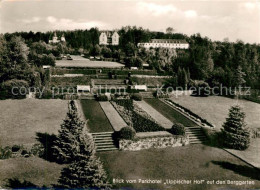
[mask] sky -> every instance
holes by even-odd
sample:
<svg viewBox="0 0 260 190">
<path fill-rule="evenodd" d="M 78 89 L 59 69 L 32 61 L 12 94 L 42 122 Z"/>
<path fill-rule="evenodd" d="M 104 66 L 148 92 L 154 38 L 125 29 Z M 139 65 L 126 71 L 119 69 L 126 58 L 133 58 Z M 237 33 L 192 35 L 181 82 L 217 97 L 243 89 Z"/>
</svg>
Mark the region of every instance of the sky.
<svg viewBox="0 0 260 190">
<path fill-rule="evenodd" d="M 119 29 L 123 26 L 136 26 L 155 31 L 160 31 L 165 32 L 167 27 L 173 27 L 176 33 L 183 33 L 189 35 L 199 33 L 203 36 L 206 36 L 213 40 L 222 40 L 227 37 L 231 41 L 241 40 L 247 43 L 260 43 L 260 0 L 202 0 L 0 0 L 0 33 L 20 31 L 39 31 L 43 32 L 55 30 L 89 29 L 92 27 L 97 27 L 102 30 L 108 30 Z"/>
</svg>

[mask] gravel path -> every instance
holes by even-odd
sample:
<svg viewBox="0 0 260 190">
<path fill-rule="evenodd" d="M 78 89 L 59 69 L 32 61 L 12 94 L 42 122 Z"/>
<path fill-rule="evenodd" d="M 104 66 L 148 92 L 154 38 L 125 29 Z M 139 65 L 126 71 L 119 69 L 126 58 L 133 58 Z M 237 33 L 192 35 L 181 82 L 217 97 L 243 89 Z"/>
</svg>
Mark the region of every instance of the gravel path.
<svg viewBox="0 0 260 190">
<path fill-rule="evenodd" d="M 110 102 L 99 102 L 102 108 L 106 115 L 112 126 L 115 131 L 119 131 L 122 128 L 127 126 L 127 125 L 124 120 L 123 120 L 119 114 L 115 109 Z"/>
</svg>

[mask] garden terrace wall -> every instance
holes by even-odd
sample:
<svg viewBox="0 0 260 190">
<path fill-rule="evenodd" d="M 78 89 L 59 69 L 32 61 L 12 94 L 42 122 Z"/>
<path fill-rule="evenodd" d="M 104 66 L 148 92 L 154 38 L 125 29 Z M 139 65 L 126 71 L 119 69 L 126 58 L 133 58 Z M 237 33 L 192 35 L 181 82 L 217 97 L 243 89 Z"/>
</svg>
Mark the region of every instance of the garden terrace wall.
<svg viewBox="0 0 260 190">
<path fill-rule="evenodd" d="M 136 135 L 136 139 L 134 140 L 119 139 L 119 149 L 121 150 L 136 151 L 145 149 L 156 148 L 176 147 L 183 146 L 189 144 L 189 140 L 188 136 L 175 136 L 165 131 L 161 131 L 157 132 L 149 132 L 144 134 L 142 133 L 137 133 Z"/>
</svg>

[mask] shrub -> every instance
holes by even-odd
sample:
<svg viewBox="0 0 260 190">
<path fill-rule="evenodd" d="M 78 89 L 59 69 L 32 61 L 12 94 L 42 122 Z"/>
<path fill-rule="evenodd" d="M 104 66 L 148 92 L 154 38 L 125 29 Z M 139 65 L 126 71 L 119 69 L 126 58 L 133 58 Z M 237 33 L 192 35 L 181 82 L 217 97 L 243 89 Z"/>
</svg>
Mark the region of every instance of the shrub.
<svg viewBox="0 0 260 190">
<path fill-rule="evenodd" d="M 13 145 L 12 148 L 12 152 L 18 152 L 21 148 L 21 146 L 17 145 Z"/>
<path fill-rule="evenodd" d="M 96 97 L 97 101 L 108 101 L 108 97 L 105 95 L 99 95 Z"/>
<path fill-rule="evenodd" d="M 131 98 L 132 99 L 136 101 L 142 101 L 143 98 L 141 94 L 136 93 L 132 95 Z"/>
<path fill-rule="evenodd" d="M 185 135 L 185 128 L 182 124 L 178 123 L 177 123 L 175 124 L 174 124 L 170 130 L 171 133 L 175 135 Z"/>
<path fill-rule="evenodd" d="M 260 128 L 255 128 L 257 129 L 251 129 L 251 138 L 260 138 Z"/>
<path fill-rule="evenodd" d="M 0 159 L 7 159 L 12 157 L 12 152 L 10 147 L 6 147 L 4 148 L 0 147 Z"/>
<path fill-rule="evenodd" d="M 119 138 L 123 139 L 132 140 L 135 138 L 136 133 L 134 129 L 130 127 L 124 127 L 120 130 L 119 134 Z"/>
</svg>

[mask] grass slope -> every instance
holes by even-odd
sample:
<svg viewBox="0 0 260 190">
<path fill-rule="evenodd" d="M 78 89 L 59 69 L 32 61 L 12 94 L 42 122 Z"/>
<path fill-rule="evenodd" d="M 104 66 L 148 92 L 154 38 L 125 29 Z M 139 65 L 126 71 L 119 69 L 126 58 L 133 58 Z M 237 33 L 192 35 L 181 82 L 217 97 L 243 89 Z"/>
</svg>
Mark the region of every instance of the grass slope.
<svg viewBox="0 0 260 190">
<path fill-rule="evenodd" d="M 49 100 L 27 99 L 22 100 L 4 100 L 0 101 L 1 112 L 0 113 L 0 145 L 3 146 L 18 144 L 22 144 L 26 146 L 29 146 L 37 142 L 35 138 L 36 136 L 36 132 L 46 133 L 53 134 L 51 133 L 57 134 L 63 119 L 65 118 L 67 110 L 67 101 L 63 100 Z"/>
<path fill-rule="evenodd" d="M 174 123 L 181 123 L 185 126 L 189 126 L 191 127 L 198 126 L 195 123 L 187 119 L 187 118 L 164 103 L 157 99 L 145 99 L 146 102 L 153 107 L 159 112 L 167 118 Z"/>
<path fill-rule="evenodd" d="M 60 172 L 63 166 L 58 164 L 49 162 L 37 157 L 32 157 L 28 158 L 12 158 L 5 160 L 0 160 L 0 187 L 6 187 L 9 178 L 10 179 L 17 178 L 21 183 L 25 180 L 30 182 L 34 184 L 39 187 L 45 186 L 49 187 L 53 184 L 57 184 L 57 181 L 60 175 Z"/>
<path fill-rule="evenodd" d="M 166 179 L 179 180 L 198 180 L 202 179 L 207 180 L 254 180 L 257 185 L 251 186 L 247 185 L 239 186 L 229 186 L 228 187 L 250 188 L 259 187 L 260 183 L 259 172 L 255 169 L 229 154 L 221 149 L 209 147 L 202 145 L 194 145 L 190 146 L 160 149 L 152 149 L 132 152 L 130 151 L 118 151 L 98 153 L 111 179 L 115 178 L 116 179 L 162 179 L 163 183 Z M 145 188 L 149 189 L 153 188 L 166 189 L 164 188 L 173 189 L 215 189 L 228 186 L 228 185 L 182 185 L 148 184 L 130 184 L 125 183 L 121 184 L 114 184 L 116 188 L 122 187 Z"/>
<path fill-rule="evenodd" d="M 96 132 L 108 132 L 113 131 L 113 129 L 101 107 L 99 103 L 100 102 L 98 102 L 94 100 L 81 100 L 82 107 L 85 117 L 88 121 L 87 125 L 89 129 L 89 132 L 93 133 Z"/>
<path fill-rule="evenodd" d="M 237 103 L 237 100 L 232 99 L 224 97 L 217 96 L 201 97 L 185 96 L 181 96 L 177 98 L 171 98 L 173 101 L 181 105 L 186 108 L 190 109 L 193 112 L 215 125 L 217 129 L 220 129 L 225 120 L 228 115 L 228 112 L 229 108 Z M 245 120 L 250 128 L 255 128 L 259 127 L 260 121 L 260 104 L 259 104 L 244 100 L 238 100 L 240 101 L 238 103 L 242 106 L 243 110 L 246 114 L 246 116 Z"/>
</svg>

